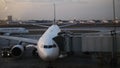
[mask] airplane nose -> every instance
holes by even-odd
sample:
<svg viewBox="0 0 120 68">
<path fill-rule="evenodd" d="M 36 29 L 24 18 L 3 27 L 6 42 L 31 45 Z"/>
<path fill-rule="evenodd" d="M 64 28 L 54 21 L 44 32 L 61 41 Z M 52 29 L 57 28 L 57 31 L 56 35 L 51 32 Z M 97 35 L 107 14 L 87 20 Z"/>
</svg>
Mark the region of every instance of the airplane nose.
<svg viewBox="0 0 120 68">
<path fill-rule="evenodd" d="M 42 59 L 46 61 L 51 61 L 57 59 L 59 55 L 59 49 L 55 48 L 51 48 L 47 49 L 48 48 L 44 49 L 46 48 L 39 50 L 38 53 L 41 58 Z"/>
<path fill-rule="evenodd" d="M 45 55 L 47 56 L 44 56 L 43 60 L 48 61 L 50 61 L 54 59 L 50 57 L 52 56 Z"/>
<path fill-rule="evenodd" d="M 46 55 L 45 58 L 47 59 L 51 59 L 52 58 L 51 55 Z"/>
<path fill-rule="evenodd" d="M 55 59 L 55 57 L 51 54 L 46 54 L 45 57 L 45 59 L 49 61 Z"/>
<path fill-rule="evenodd" d="M 56 53 L 52 52 L 47 52 L 45 55 L 45 60 L 49 61 L 54 60 L 56 59 L 58 55 Z"/>
</svg>

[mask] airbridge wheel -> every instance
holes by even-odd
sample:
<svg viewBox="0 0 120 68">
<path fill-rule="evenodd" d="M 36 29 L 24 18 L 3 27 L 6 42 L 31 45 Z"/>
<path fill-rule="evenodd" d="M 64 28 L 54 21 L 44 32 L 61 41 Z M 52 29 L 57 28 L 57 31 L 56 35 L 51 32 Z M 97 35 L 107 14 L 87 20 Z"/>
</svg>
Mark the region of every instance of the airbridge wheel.
<svg viewBox="0 0 120 68">
<path fill-rule="evenodd" d="M 15 56 L 20 56 L 22 53 L 21 49 L 17 47 L 12 50 L 12 55 Z"/>
</svg>

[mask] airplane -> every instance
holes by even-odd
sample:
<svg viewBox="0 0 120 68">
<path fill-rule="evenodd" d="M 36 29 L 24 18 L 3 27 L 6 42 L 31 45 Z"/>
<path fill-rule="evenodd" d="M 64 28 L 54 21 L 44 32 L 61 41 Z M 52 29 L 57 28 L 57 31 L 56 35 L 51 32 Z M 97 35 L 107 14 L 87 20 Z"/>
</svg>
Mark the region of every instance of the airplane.
<svg viewBox="0 0 120 68">
<path fill-rule="evenodd" d="M 38 51 L 34 51 L 37 52 L 39 57 L 45 61 L 51 61 L 56 59 L 59 58 L 60 54 L 60 50 L 58 44 L 60 43 L 55 43 L 57 42 L 53 39 L 59 35 L 60 32 L 61 34 L 61 30 L 58 25 L 54 24 L 52 25 L 51 25 L 39 39 L 39 40 L 24 38 L 20 37 L 6 36 L 0 35 L 0 39 L 1 38 L 12 40 L 17 40 L 23 42 L 29 43 L 31 44 L 25 47 L 20 44 L 12 46 L 10 50 L 10 53 L 13 55 L 11 56 L 18 57 L 22 56 L 25 50 L 25 48 L 29 47 L 33 47 Z"/>
<path fill-rule="evenodd" d="M 26 33 L 30 32 L 26 29 L 21 27 L 8 27 L 6 28 L 0 28 L 0 33 L 2 33 L 4 35 L 9 35 L 13 33 Z"/>
<path fill-rule="evenodd" d="M 64 43 L 64 38 L 65 37 L 61 36 L 64 32 L 61 31 L 60 27 L 56 24 L 55 15 L 55 3 L 54 5 L 54 20 L 53 24 L 49 27 L 48 28 L 39 39 L 39 40 L 24 38 L 20 37 L 16 37 L 10 36 L 0 35 L 0 38 L 2 38 L 10 40 L 16 40 L 20 42 L 20 43 L 11 47 L 10 52 L 12 56 L 17 58 L 22 56 L 25 50 L 25 48 L 29 47 L 33 47 L 36 49 L 32 51 L 38 54 L 38 55 L 42 60 L 50 62 L 60 57 L 61 58 L 65 56 L 61 54 L 60 53 L 60 49 L 61 49 L 60 45 L 63 46 L 65 45 L 63 45 Z M 29 45 L 25 46 L 24 47 L 21 43 L 23 42 L 30 43 Z"/>
</svg>

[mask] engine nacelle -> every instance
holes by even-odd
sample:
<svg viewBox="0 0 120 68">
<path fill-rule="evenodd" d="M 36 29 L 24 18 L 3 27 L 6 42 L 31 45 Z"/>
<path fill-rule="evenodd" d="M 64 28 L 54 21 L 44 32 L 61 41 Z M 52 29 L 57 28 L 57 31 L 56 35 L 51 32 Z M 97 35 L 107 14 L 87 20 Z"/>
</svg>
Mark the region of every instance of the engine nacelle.
<svg viewBox="0 0 120 68">
<path fill-rule="evenodd" d="M 20 45 L 16 45 L 12 47 L 10 51 L 12 55 L 12 56 L 17 57 L 19 57 L 23 55 L 24 51 L 24 46 Z"/>
</svg>

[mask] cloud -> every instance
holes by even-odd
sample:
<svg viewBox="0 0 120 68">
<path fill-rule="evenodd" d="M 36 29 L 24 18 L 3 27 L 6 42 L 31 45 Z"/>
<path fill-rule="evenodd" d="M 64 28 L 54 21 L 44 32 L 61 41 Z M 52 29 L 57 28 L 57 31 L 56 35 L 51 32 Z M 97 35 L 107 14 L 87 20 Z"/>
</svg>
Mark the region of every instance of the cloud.
<svg viewBox="0 0 120 68">
<path fill-rule="evenodd" d="M 4 0 L 0 0 L 0 11 L 5 10 L 6 10 L 6 1 Z"/>
</svg>

